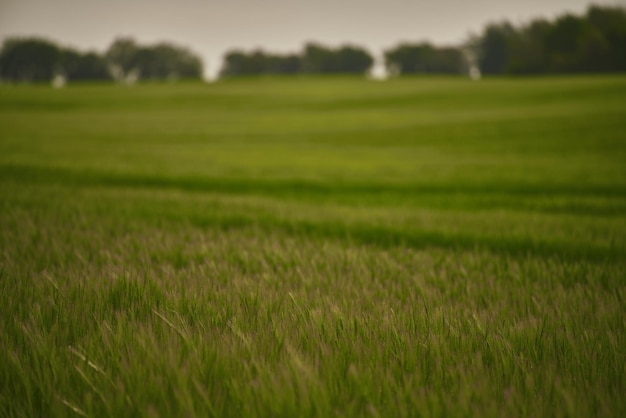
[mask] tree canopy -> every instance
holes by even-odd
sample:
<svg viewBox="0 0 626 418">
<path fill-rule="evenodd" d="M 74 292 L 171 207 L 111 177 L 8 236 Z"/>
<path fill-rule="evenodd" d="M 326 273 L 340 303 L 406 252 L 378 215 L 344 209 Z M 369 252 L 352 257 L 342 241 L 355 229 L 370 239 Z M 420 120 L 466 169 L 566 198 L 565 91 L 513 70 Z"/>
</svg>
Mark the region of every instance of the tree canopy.
<svg viewBox="0 0 626 418">
<path fill-rule="evenodd" d="M 106 62 L 103 57 L 95 52 L 88 52 L 84 53 L 71 49 L 63 49 L 61 53 L 60 67 L 65 78 L 70 81 L 89 80 L 111 80 L 111 75 Z"/>
<path fill-rule="evenodd" d="M 524 25 L 514 26 L 508 22 L 493 23 L 488 25 L 473 45 L 481 72 L 485 74 L 521 74 L 595 72 L 611 72 L 626 71 L 626 9 L 618 7 L 591 6 L 584 15 L 563 14 L 553 21 L 537 19 Z"/>
<path fill-rule="evenodd" d="M 242 75 L 275 74 L 291 74 L 300 73 L 302 66 L 302 60 L 300 56 L 296 54 L 289 54 L 283 55 L 266 53 L 262 50 L 255 50 L 249 53 L 239 50 L 234 50 L 227 53 L 224 57 L 224 63 L 220 75 L 224 77 Z"/>
<path fill-rule="evenodd" d="M 127 80 L 130 75 L 134 73 L 138 78 L 152 80 L 176 79 L 181 78 L 197 79 L 202 77 L 203 66 L 201 59 L 188 49 L 169 43 L 164 42 L 149 46 L 138 45 L 132 38 L 118 38 L 111 45 L 105 54 L 106 61 L 110 64 L 113 76 L 120 81 Z"/>
<path fill-rule="evenodd" d="M 61 49 L 53 43 L 47 40 L 39 38 L 10 38 L 5 41 L 0 56 L 0 79 L 22 82 L 32 82 L 49 81 L 61 67 Z"/>
<path fill-rule="evenodd" d="M 506 21 L 490 23 L 478 34 L 462 45 L 450 47 L 439 47 L 427 42 L 415 43 L 401 43 L 384 51 L 385 64 L 389 74 L 396 75 L 423 73 L 462 74 L 477 72 L 477 68 L 484 74 L 531 74 L 593 72 L 626 72 L 626 8 L 593 5 L 582 15 L 564 14 L 552 20 L 536 19 L 522 25 L 514 25 Z M 200 58 L 187 48 L 167 42 L 145 45 L 138 44 L 132 37 L 122 37 L 115 39 L 103 54 L 92 51 L 84 52 L 60 46 L 49 40 L 35 37 L 27 38 L 6 38 L 0 52 L 0 82 L 48 82 L 59 76 L 67 80 L 114 80 L 128 82 L 138 79 L 152 80 L 199 79 L 203 74 L 203 64 Z M 272 74 L 365 74 L 373 67 L 374 59 L 366 49 L 351 44 L 333 48 L 310 41 L 297 53 L 279 54 L 257 49 L 248 52 L 238 49 L 229 50 L 224 56 L 220 77 Z"/>
<path fill-rule="evenodd" d="M 453 47 L 441 48 L 436 47 L 428 43 L 424 42 L 425 43 L 415 44 L 404 43 L 392 49 L 385 51 L 385 62 L 388 72 L 395 75 L 405 74 L 428 73 L 453 74 L 467 73 L 467 62 L 461 50 Z"/>
<path fill-rule="evenodd" d="M 299 54 L 271 54 L 258 49 L 247 53 L 241 50 L 231 50 L 225 54 L 223 67 L 219 75 L 223 77 L 242 75 L 287 74 L 307 73 L 314 74 L 328 74 L 332 73 L 339 74 L 344 73 L 363 74 L 370 69 L 374 61 L 371 55 L 364 49 L 349 45 L 345 45 L 336 49 L 309 42 Z"/>
<path fill-rule="evenodd" d="M 150 46 L 140 46 L 131 38 L 117 38 L 103 55 L 92 51 L 84 52 L 59 46 L 49 40 L 38 38 L 10 38 L 5 41 L 0 52 L 0 79 L 4 81 L 17 82 L 48 82 L 56 76 L 63 76 L 67 81 L 90 80 L 111 80 L 126 81 L 131 74 L 143 79 L 202 78 L 202 60 L 188 49 L 168 43 L 161 43 Z"/>
</svg>

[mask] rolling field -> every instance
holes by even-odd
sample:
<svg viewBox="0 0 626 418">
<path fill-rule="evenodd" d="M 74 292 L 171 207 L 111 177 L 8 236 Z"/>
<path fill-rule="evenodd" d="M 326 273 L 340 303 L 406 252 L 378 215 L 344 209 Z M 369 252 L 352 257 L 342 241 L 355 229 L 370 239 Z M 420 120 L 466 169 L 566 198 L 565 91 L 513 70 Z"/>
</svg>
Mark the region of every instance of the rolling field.
<svg viewBox="0 0 626 418">
<path fill-rule="evenodd" d="M 341 77 L 242 79 L 209 84 L 80 85 L 58 90 L 45 86 L 0 86 L 0 416 L 177 417 L 330 417 L 334 416 L 429 417 L 618 417 L 626 415 L 626 76 L 501 79 L 409 78 L 380 82 Z"/>
</svg>

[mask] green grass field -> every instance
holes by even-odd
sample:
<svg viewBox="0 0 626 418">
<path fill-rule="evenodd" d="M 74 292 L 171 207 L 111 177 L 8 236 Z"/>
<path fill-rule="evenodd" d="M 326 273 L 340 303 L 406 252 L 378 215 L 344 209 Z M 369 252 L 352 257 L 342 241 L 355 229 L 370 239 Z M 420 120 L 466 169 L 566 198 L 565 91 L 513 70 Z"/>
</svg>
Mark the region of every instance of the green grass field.
<svg viewBox="0 0 626 418">
<path fill-rule="evenodd" d="M 208 84 L 148 84 L 127 88 L 109 85 L 80 85 L 58 90 L 45 86 L 0 86 L 0 416 L 13 417 L 194 417 L 331 417 L 335 416 L 436 417 L 618 417 L 626 415 L 626 76 L 511 79 L 406 78 L 382 82 L 340 77 L 244 79 Z"/>
</svg>

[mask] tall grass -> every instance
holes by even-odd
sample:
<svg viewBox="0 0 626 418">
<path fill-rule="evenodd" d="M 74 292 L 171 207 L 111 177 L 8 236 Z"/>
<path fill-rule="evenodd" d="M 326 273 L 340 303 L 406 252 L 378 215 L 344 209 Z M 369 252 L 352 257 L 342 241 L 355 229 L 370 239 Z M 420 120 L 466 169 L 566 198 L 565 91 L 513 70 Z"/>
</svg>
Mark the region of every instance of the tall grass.
<svg viewBox="0 0 626 418">
<path fill-rule="evenodd" d="M 40 87 L 1 87 L 0 96 L 0 416 L 56 416 L 509 416 L 616 417 L 626 414 L 626 262 L 625 80 L 622 76 L 470 81 L 452 79 L 412 78 L 381 83 L 345 78 L 243 80 L 207 85 L 147 85 L 128 89 L 88 85 L 53 91 Z"/>
</svg>

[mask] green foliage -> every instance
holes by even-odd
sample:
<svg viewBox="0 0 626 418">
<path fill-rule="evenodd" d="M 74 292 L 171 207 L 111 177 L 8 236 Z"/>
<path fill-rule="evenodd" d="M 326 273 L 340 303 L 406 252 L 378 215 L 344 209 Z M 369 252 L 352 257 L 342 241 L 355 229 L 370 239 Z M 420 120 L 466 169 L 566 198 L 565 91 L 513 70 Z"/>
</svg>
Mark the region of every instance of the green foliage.
<svg viewBox="0 0 626 418">
<path fill-rule="evenodd" d="M 259 49 L 248 54 L 242 51 L 234 50 L 229 52 L 225 55 L 223 67 L 219 75 L 223 77 L 242 75 L 279 74 L 295 74 L 301 72 L 301 57 L 295 54 L 280 55 L 276 54 L 268 54 Z"/>
<path fill-rule="evenodd" d="M 506 22 L 500 25 L 492 24 L 487 27 L 480 43 L 481 52 L 478 64 L 482 73 L 487 74 L 496 74 L 503 73 L 507 66 L 509 60 L 513 54 L 509 49 L 509 45 L 513 42 L 509 39 L 514 36 L 515 32 L 512 26 Z"/>
<path fill-rule="evenodd" d="M 310 43 L 305 46 L 303 54 L 303 71 L 309 73 L 346 73 L 363 74 L 369 70 L 373 63 L 373 59 L 367 51 L 357 47 L 346 45 L 334 50 L 315 43 Z"/>
<path fill-rule="evenodd" d="M 98 81 L 116 79 L 120 81 L 127 81 L 133 77 L 154 80 L 169 80 L 182 78 L 189 79 L 201 79 L 203 69 L 201 60 L 188 49 L 167 43 L 162 43 L 151 46 L 139 46 L 132 38 L 119 38 L 115 40 L 104 55 L 93 52 L 82 53 L 71 48 L 60 47 L 51 41 L 35 38 L 11 38 L 6 40 L 0 52 L 0 80 L 12 82 L 49 82 L 56 76 L 62 76 L 69 81 Z"/>
<path fill-rule="evenodd" d="M 224 65 L 219 75 L 223 77 L 242 75 L 282 74 L 308 73 L 313 74 L 365 74 L 373 64 L 373 59 L 369 53 L 363 49 L 357 47 L 346 45 L 336 49 L 332 49 L 316 44 L 308 43 L 301 54 L 289 54 L 285 55 L 271 54 L 258 50 L 247 53 L 237 50 L 229 51 L 224 58 Z"/>
<path fill-rule="evenodd" d="M 456 48 L 441 48 L 435 47 L 428 43 L 423 43 L 414 45 L 404 43 L 392 49 L 385 51 L 385 62 L 389 72 L 393 74 L 407 74 L 426 73 L 449 74 L 463 74 L 467 73 L 467 62 L 463 55 L 462 51 Z"/>
<path fill-rule="evenodd" d="M 123 78 L 135 68 L 135 57 L 138 52 L 139 47 L 133 38 L 117 38 L 112 43 L 107 50 L 105 54 L 105 58 L 109 64 L 113 67 L 113 76 L 118 79 Z"/>
<path fill-rule="evenodd" d="M 135 71 L 138 78 L 149 80 L 163 80 L 184 78 L 189 79 L 201 79 L 203 70 L 202 61 L 194 53 L 187 49 L 170 43 L 161 43 L 150 46 L 140 46 L 131 38 L 118 38 L 111 45 L 105 55 L 106 59 L 112 67 L 114 77 L 119 81 L 127 80 Z"/>
<path fill-rule="evenodd" d="M 66 49 L 61 51 L 61 66 L 68 81 L 106 80 L 112 79 L 106 62 L 103 57 L 94 52 L 83 53 L 70 49 Z"/>
<path fill-rule="evenodd" d="M 507 22 L 488 25 L 475 45 L 479 65 L 482 72 L 488 74 L 570 73 L 587 72 L 611 72 L 626 71 L 626 9 L 620 7 L 598 6 L 591 6 L 583 17 L 570 14 L 563 15 L 551 22 L 539 19 L 516 28 Z"/>
<path fill-rule="evenodd" d="M 9 38 L 4 43 L 0 55 L 0 80 L 8 81 L 29 82 L 33 82 L 50 81 L 55 73 L 60 69 L 61 59 L 61 51 L 55 44 L 47 40 L 36 38 Z"/>
<path fill-rule="evenodd" d="M 431 77 L 396 78 L 384 83 L 349 77 L 234 79 L 211 84 L 144 84 L 130 90 L 83 84 L 60 90 L 39 86 L 0 86 L 0 415 L 14 417 L 115 416 L 431 416 L 613 417 L 626 415 L 626 365 L 626 265 L 625 78 L 620 76 L 467 80 Z"/>
</svg>

